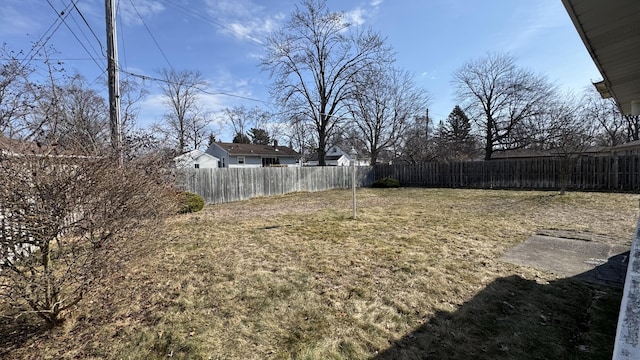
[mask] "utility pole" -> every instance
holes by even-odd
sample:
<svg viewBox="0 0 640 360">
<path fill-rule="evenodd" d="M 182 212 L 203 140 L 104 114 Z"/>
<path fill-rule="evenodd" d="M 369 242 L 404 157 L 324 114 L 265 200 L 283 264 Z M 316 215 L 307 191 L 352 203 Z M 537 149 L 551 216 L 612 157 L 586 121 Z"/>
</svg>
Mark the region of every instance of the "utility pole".
<svg viewBox="0 0 640 360">
<path fill-rule="evenodd" d="M 116 21 L 115 4 L 115 0 L 105 0 L 106 25 L 107 41 L 107 59 L 108 63 L 107 68 L 108 75 L 109 97 L 110 121 L 111 140 L 112 146 L 121 162 L 122 160 L 122 137 L 120 113 L 120 99 L 119 76 L 117 48 Z"/>
<path fill-rule="evenodd" d="M 429 110 L 427 107 L 426 111 L 425 124 L 425 137 L 428 141 L 429 135 Z"/>
</svg>

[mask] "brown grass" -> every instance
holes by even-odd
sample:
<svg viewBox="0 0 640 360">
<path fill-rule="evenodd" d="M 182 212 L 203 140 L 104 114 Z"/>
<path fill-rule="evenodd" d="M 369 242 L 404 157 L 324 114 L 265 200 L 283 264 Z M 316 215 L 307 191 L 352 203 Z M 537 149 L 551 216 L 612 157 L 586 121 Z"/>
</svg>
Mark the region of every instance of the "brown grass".
<svg viewBox="0 0 640 360">
<path fill-rule="evenodd" d="M 530 269 L 497 261 L 506 250 L 541 229 L 579 230 L 617 237 L 629 244 L 636 224 L 638 196 L 625 194 L 573 193 L 562 196 L 547 192 L 528 192 L 432 189 L 358 189 L 358 220 L 350 220 L 350 191 L 295 194 L 206 207 L 203 212 L 172 218 L 162 238 L 150 239 L 146 253 L 136 258 L 104 287 L 92 294 L 60 329 L 42 332 L 34 330 L 32 319 L 23 316 L 18 322 L 0 321 L 0 355 L 12 359 L 108 358 L 117 359 L 366 359 L 537 359 L 541 358 L 584 359 L 610 358 L 620 292 Z"/>
</svg>

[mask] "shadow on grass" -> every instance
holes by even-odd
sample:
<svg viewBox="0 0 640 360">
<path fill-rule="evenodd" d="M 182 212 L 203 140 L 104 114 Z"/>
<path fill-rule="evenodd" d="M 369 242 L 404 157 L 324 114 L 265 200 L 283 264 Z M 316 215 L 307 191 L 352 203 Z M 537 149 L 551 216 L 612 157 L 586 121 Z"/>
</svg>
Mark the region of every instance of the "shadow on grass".
<svg viewBox="0 0 640 360">
<path fill-rule="evenodd" d="M 21 347 L 32 339 L 37 338 L 48 332 L 48 329 L 36 320 L 24 318 L 25 319 L 16 320 L 12 318 L 0 318 L 0 359 L 7 355 L 12 351 Z"/>
<path fill-rule="evenodd" d="M 576 276 L 547 283 L 524 279 L 519 276 L 511 276 L 497 279 L 471 300 L 454 312 L 438 312 L 425 323 L 409 334 L 391 344 L 389 348 L 373 357 L 374 360 L 407 359 L 610 359 L 612 355 L 618 314 L 622 292 L 619 287 L 603 285 L 601 281 L 590 281 L 598 278 L 604 269 L 607 274 L 613 263 L 625 260 L 623 254 L 615 257 L 591 271 Z M 626 262 L 623 270 L 616 263 L 612 266 L 620 271 L 626 272 Z"/>
</svg>

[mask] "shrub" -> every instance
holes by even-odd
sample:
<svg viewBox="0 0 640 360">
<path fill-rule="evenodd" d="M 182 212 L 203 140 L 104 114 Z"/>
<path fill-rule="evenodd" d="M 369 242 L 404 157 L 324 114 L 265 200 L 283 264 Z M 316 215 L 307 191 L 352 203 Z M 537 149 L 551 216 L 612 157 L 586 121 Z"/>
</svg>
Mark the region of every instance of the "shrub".
<svg viewBox="0 0 640 360">
<path fill-rule="evenodd" d="M 197 212 L 203 209 L 204 205 L 204 201 L 202 197 L 197 194 L 185 191 L 181 193 L 181 200 L 180 209 L 179 213 L 190 213 Z"/>
<path fill-rule="evenodd" d="M 386 177 L 376 180 L 372 185 L 372 187 L 377 188 L 396 188 L 401 186 L 400 182 L 397 180 L 392 178 Z"/>
<path fill-rule="evenodd" d="M 0 154 L 0 256 L 0 303 L 4 304 L 0 318 L 18 318 L 26 314 L 36 314 L 50 327 L 61 324 L 69 310 L 80 304 L 84 296 L 92 287 L 96 287 L 106 276 L 119 270 L 131 252 L 146 248 L 146 240 L 154 238 L 164 219 L 176 211 L 171 184 L 163 181 L 164 160 L 151 156 L 124 162 L 117 156 L 58 156 L 43 152 L 34 154 L 25 150 L 18 155 L 7 153 Z"/>
</svg>

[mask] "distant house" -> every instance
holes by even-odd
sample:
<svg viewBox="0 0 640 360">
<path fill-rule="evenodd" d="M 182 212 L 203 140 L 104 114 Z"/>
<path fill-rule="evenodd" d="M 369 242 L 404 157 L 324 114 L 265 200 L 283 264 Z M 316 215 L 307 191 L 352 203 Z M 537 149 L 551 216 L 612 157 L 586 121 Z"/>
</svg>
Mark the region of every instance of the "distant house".
<svg viewBox="0 0 640 360">
<path fill-rule="evenodd" d="M 192 150 L 176 157 L 174 159 L 175 164 L 177 168 L 218 168 L 220 160 L 214 156 L 200 150 Z"/>
<path fill-rule="evenodd" d="M 248 167 L 295 166 L 296 166 L 300 155 L 294 150 L 285 146 L 278 146 L 277 141 L 272 145 L 264 145 L 215 142 L 206 151 L 206 153 L 220 159 L 219 167 L 227 168 Z"/>
<path fill-rule="evenodd" d="M 325 155 L 325 162 L 327 166 L 351 166 L 351 159 L 350 155 L 337 146 L 334 146 L 329 149 Z M 318 166 L 319 162 L 317 152 L 304 164 L 307 166 Z"/>
<path fill-rule="evenodd" d="M 640 154 L 640 140 L 635 140 L 619 145 L 610 148 L 612 155 L 624 156 L 625 155 L 636 155 Z"/>
</svg>

